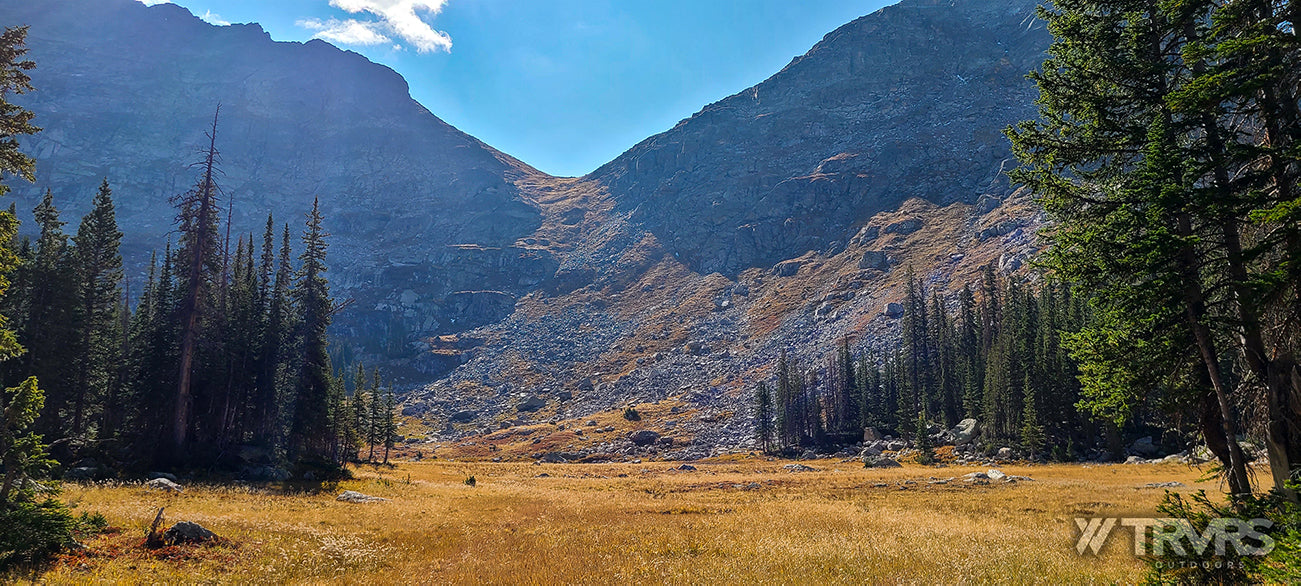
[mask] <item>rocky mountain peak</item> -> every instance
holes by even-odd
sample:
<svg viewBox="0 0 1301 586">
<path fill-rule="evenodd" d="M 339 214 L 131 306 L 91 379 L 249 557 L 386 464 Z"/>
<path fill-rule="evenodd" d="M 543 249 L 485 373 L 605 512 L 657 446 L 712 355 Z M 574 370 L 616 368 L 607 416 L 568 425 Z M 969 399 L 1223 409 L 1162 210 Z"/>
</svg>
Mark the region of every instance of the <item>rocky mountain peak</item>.
<svg viewBox="0 0 1301 586">
<path fill-rule="evenodd" d="M 823 250 L 851 237 L 857 223 L 912 196 L 936 202 L 971 201 L 990 191 L 1004 196 L 1010 187 L 998 181 L 1000 164 L 1010 156 L 1000 128 L 1030 111 L 1034 89 L 1022 76 L 1041 62 L 1048 35 L 1032 16 L 1036 2 L 1025 0 L 909 0 L 845 24 L 768 80 L 705 108 L 668 131 L 645 140 L 591 175 L 608 186 L 613 197 L 685 262 L 698 271 L 734 274 L 747 267 L 765 266 L 807 250 Z"/>
</svg>

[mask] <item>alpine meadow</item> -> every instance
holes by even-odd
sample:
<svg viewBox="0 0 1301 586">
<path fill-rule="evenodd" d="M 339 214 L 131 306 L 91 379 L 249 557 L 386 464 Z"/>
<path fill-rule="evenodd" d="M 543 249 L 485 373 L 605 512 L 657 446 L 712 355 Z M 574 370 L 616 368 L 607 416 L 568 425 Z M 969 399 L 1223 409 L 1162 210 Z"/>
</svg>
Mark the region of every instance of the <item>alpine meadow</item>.
<svg viewBox="0 0 1301 586">
<path fill-rule="evenodd" d="M 773 0 L 638 3 L 319 0 L 251 4 L 228 0 L 0 0 L 0 249 L 0 583 L 246 583 L 1301 584 L 1301 32 L 1298 0 L 868 0 L 793 5 Z M 578 177 L 548 174 L 522 159 L 571 168 L 699 96 L 729 94 Z M 513 145 L 514 157 L 457 128 Z M 808 51 L 774 68 L 788 46 Z"/>
</svg>

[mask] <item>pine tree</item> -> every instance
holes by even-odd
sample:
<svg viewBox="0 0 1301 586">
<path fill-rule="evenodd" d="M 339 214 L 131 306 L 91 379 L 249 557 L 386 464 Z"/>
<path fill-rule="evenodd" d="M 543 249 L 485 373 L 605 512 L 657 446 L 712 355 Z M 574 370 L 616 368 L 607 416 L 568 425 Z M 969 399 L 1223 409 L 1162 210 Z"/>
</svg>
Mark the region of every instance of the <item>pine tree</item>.
<svg viewBox="0 0 1301 586">
<path fill-rule="evenodd" d="M 119 248 L 122 234 L 117 227 L 111 190 L 105 178 L 94 199 L 93 208 L 83 219 L 73 240 L 80 314 L 78 322 L 80 337 L 74 364 L 76 380 L 73 387 L 73 416 L 71 431 L 74 435 L 83 434 L 85 422 L 92 415 L 86 412 L 111 393 L 115 378 L 116 364 L 121 360 L 118 310 L 121 296 L 122 260 Z"/>
<path fill-rule="evenodd" d="M 1030 459 L 1036 459 L 1044 447 L 1046 440 L 1043 427 L 1040 422 L 1037 407 L 1037 395 L 1032 384 L 1031 377 L 1027 374 L 1024 384 L 1024 407 L 1020 437 L 1022 446 L 1026 451 Z"/>
<path fill-rule="evenodd" d="M 180 210 L 181 247 L 178 252 L 181 259 L 183 293 L 178 311 L 181 327 L 180 362 L 176 393 L 173 402 L 170 445 L 172 459 L 179 462 L 185 458 L 192 422 L 191 408 L 194 397 L 192 386 L 196 354 L 203 331 L 204 321 L 210 311 L 213 284 L 220 276 L 222 258 L 219 254 L 217 232 L 218 210 L 217 205 L 218 189 L 215 179 L 219 154 L 216 148 L 217 124 L 220 108 L 218 107 L 207 135 L 210 143 L 204 154 L 203 173 L 194 189 L 176 198 L 175 203 Z"/>
<path fill-rule="evenodd" d="M 770 451 L 772 439 L 772 428 L 773 410 L 772 399 L 767 384 L 763 381 L 758 381 L 755 393 L 755 433 L 760 447 L 765 453 Z"/>
<path fill-rule="evenodd" d="M 327 459 L 329 452 L 329 395 L 332 376 L 327 346 L 328 342 L 327 330 L 333 309 L 325 274 L 326 234 L 323 229 L 318 199 L 308 215 L 303 240 L 304 249 L 300 256 L 301 265 L 293 293 L 297 312 L 298 337 L 301 347 L 290 439 L 291 460 L 320 464 Z"/>
</svg>

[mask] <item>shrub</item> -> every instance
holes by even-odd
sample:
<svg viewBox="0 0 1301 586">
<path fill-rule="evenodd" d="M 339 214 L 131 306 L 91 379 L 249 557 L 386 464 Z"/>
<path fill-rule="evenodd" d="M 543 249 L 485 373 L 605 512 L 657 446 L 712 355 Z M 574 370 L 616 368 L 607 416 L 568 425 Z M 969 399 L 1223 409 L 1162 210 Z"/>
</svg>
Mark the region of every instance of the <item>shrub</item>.
<svg viewBox="0 0 1301 586">
<path fill-rule="evenodd" d="M 641 421 L 641 416 L 635 408 L 631 407 L 626 407 L 623 413 L 623 418 L 629 421 Z"/>
<path fill-rule="evenodd" d="M 1301 584 L 1301 507 L 1275 494 L 1246 497 L 1236 502 L 1217 505 L 1211 502 L 1203 490 L 1186 498 L 1168 491 L 1158 510 L 1173 519 L 1188 520 L 1196 532 L 1204 532 L 1211 520 L 1217 518 L 1268 519 L 1273 525 L 1262 532 L 1274 541 L 1272 550 L 1265 556 L 1238 556 L 1231 547 L 1220 557 L 1215 556 L 1212 548 L 1207 548 L 1203 555 L 1194 555 L 1190 547 L 1183 557 L 1169 551 L 1165 556 L 1148 556 L 1149 571 L 1145 578 L 1145 584 L 1213 584 L 1262 583 Z M 1289 485 L 1295 489 L 1301 486 Z"/>
<path fill-rule="evenodd" d="M 80 517 L 75 517 L 65 505 L 52 497 L 39 502 L 25 501 L 10 503 L 7 508 L 0 508 L 0 527 L 4 528 L 0 533 L 0 572 L 10 572 L 16 569 L 35 568 L 44 564 L 64 549 L 77 545 L 76 536 L 95 534 L 107 529 L 107 522 L 102 515 L 82 513 Z"/>
</svg>

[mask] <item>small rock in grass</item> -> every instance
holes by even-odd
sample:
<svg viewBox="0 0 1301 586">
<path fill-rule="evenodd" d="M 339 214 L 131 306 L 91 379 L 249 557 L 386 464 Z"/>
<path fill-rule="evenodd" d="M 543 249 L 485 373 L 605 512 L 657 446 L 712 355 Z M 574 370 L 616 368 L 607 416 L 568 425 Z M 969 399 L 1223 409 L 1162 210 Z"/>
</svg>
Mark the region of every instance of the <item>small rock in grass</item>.
<svg viewBox="0 0 1301 586">
<path fill-rule="evenodd" d="M 385 498 L 371 496 L 358 492 L 349 490 L 339 494 L 336 498 L 337 501 L 356 503 L 382 502 L 389 500 Z"/>
<path fill-rule="evenodd" d="M 183 487 L 175 482 L 166 478 L 160 478 L 156 478 L 145 483 L 145 487 L 149 489 L 178 493 L 183 492 Z"/>
</svg>

